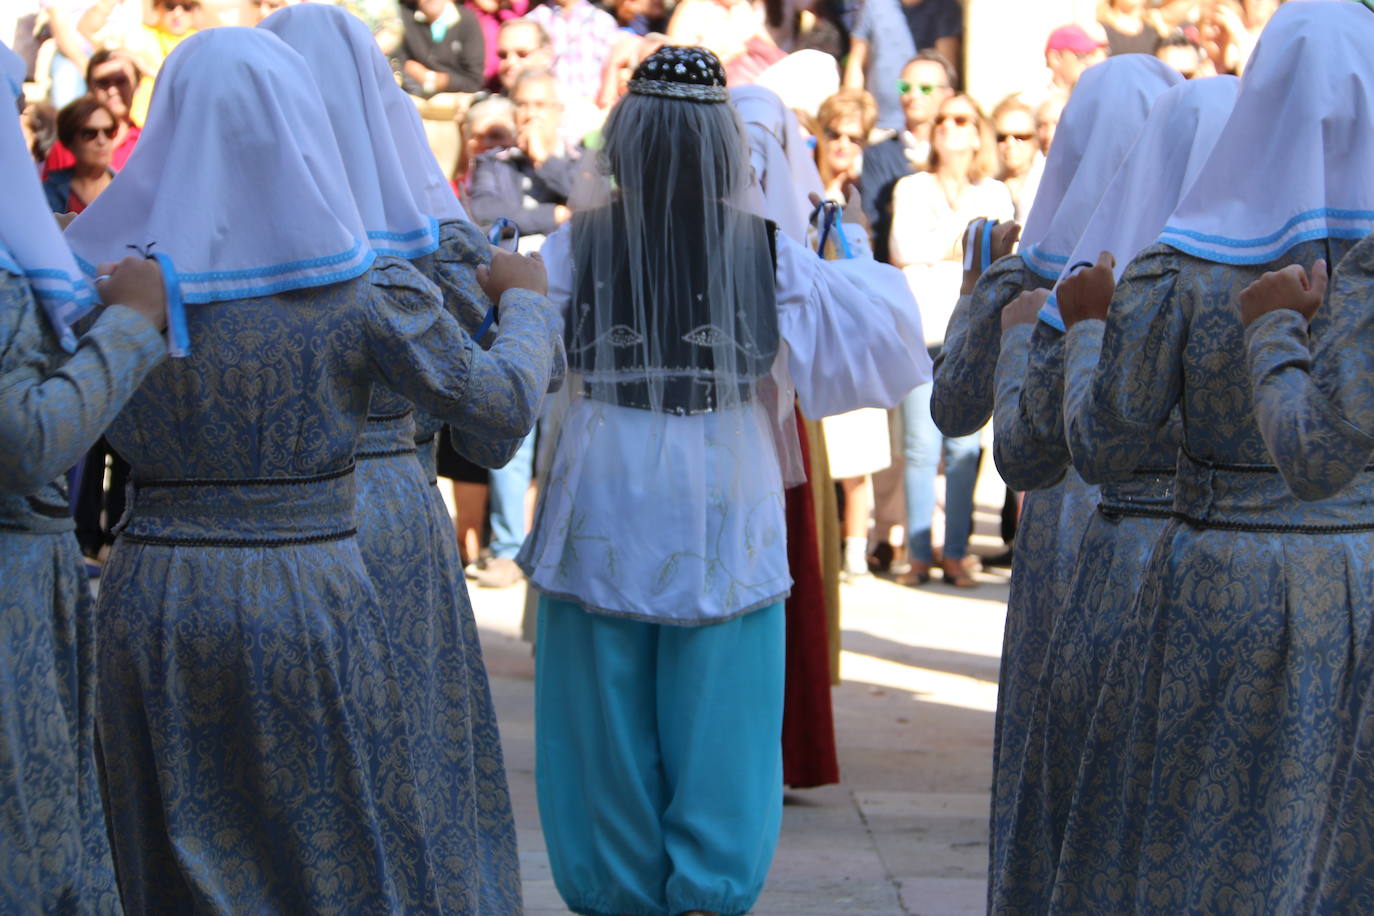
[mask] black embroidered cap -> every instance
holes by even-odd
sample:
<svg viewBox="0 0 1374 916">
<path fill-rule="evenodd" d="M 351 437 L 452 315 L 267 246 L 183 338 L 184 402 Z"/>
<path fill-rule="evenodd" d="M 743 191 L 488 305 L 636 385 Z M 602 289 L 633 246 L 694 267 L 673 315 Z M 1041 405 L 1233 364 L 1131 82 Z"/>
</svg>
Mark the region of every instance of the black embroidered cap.
<svg viewBox="0 0 1374 916">
<path fill-rule="evenodd" d="M 724 70 L 716 56 L 706 48 L 691 46 L 664 46 L 640 63 L 628 85 L 628 89 L 631 93 L 708 103 L 726 102 L 729 98 Z"/>
</svg>

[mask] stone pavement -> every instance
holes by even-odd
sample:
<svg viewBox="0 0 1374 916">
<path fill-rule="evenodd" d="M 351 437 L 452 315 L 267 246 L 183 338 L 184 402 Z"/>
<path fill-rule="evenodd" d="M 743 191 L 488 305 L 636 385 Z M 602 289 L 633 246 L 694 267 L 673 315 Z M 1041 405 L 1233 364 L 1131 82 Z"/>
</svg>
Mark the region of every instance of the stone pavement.
<svg viewBox="0 0 1374 916">
<path fill-rule="evenodd" d="M 981 575 L 986 584 L 969 591 L 936 584 L 914 591 L 874 577 L 843 587 L 843 684 L 833 691 L 843 784 L 787 793 L 781 838 L 765 891 L 754 912 L 758 916 L 968 916 L 983 913 L 992 726 L 1006 591 L 1005 569 Z M 529 646 L 518 639 L 524 587 L 496 591 L 471 589 L 502 728 L 519 835 L 527 914 L 537 916 L 566 913 L 552 884 L 538 818 L 533 777 L 533 665 Z M 985 538 L 975 546 L 994 553 L 998 546 Z M 986 530 L 991 520 L 980 511 L 979 530 Z"/>
</svg>

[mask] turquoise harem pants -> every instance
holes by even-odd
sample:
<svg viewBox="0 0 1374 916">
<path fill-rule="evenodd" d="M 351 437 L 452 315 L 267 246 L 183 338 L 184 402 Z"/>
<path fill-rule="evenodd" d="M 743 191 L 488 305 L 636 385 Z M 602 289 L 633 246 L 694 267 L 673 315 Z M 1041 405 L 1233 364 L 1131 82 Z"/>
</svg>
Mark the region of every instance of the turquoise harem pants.
<svg viewBox="0 0 1374 916">
<path fill-rule="evenodd" d="M 731 916 L 746 913 L 758 898 L 771 863 L 781 823 L 782 795 L 781 734 L 785 668 L 784 608 L 780 602 L 724 622 L 692 627 L 662 625 L 590 613 L 571 602 L 541 598 L 536 649 L 536 778 L 540 814 L 555 884 L 570 909 L 584 916 L 672 916 L 695 909 Z"/>
</svg>

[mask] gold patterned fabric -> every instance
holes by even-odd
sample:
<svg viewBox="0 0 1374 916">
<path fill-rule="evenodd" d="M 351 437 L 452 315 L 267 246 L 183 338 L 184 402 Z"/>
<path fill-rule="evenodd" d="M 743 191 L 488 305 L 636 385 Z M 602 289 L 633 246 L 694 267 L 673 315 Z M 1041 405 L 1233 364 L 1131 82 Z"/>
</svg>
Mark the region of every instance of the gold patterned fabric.
<svg viewBox="0 0 1374 916">
<path fill-rule="evenodd" d="M 1352 743 L 1351 681 L 1367 664 L 1373 594 L 1367 572 L 1374 539 L 1369 511 L 1374 485 L 1365 473 L 1334 498 L 1306 504 L 1292 495 L 1272 461 L 1253 410 L 1237 297 L 1261 272 L 1345 254 L 1349 241 L 1305 241 L 1268 265 L 1232 266 L 1200 261 L 1158 244 L 1142 252 L 1124 274 L 1107 321 L 1085 421 L 1092 450 L 1073 456 L 1082 473 L 1103 480 L 1137 465 L 1144 446 L 1181 410 L 1183 442 L 1173 508 L 1124 620 L 1120 640 L 1104 668 L 1069 811 L 1049 912 L 1234 913 L 1308 913 L 1302 900 L 1317 852 L 1327 841 L 1343 847 L 1354 835 L 1341 828 L 1330 803 L 1338 754 Z"/>
<path fill-rule="evenodd" d="M 470 877 L 480 854 L 474 841 L 461 851 L 436 841 L 429 829 L 447 788 L 425 783 L 407 709 L 406 645 L 368 573 L 358 543 L 354 460 L 377 381 L 433 415 L 476 412 L 497 436 L 533 422 L 558 324 L 539 296 L 514 290 L 503 297 L 503 341 L 482 353 L 441 305 L 437 289 L 407 262 L 382 259 L 358 280 L 261 298 L 196 306 L 187 315 L 193 355 L 157 368 L 114 423 L 108 438 L 132 464 L 133 499 L 106 570 L 99 601 L 100 691 L 97 708 L 116 867 L 128 912 L 462 913 L 469 898 L 447 898 L 456 855 Z"/>
<path fill-rule="evenodd" d="M 0 384 L 4 405 L 0 418 L 0 583 L 0 729 L 0 912 L 120 912 L 97 774 L 94 733 L 95 657 L 92 604 L 84 565 L 74 537 L 66 481 L 57 475 L 76 462 L 166 350 L 159 335 L 146 321 L 126 309 L 109 309 L 86 330 L 73 354 L 65 353 L 23 278 L 0 271 Z"/>
</svg>

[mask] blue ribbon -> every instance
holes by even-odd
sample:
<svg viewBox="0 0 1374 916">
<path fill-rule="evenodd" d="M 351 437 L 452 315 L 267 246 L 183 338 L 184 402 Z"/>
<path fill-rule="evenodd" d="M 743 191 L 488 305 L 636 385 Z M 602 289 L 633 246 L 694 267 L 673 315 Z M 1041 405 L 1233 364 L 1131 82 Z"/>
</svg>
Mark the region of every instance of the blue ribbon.
<svg viewBox="0 0 1374 916">
<path fill-rule="evenodd" d="M 159 252 L 150 255 L 161 268 L 166 296 L 168 345 L 170 357 L 179 358 L 189 355 L 190 349 L 189 334 L 186 323 L 185 310 L 178 275 L 169 256 Z"/>
<path fill-rule="evenodd" d="M 986 272 L 990 267 L 992 262 L 991 251 L 991 240 L 993 227 L 999 222 L 996 220 L 985 220 L 982 229 L 982 244 L 980 258 L 980 274 Z"/>
<path fill-rule="evenodd" d="M 517 225 L 507 217 L 500 217 L 493 223 L 488 235 L 489 244 L 500 247 L 504 234 L 508 228 L 513 234 L 512 250 L 517 249 L 520 238 L 520 232 Z M 496 304 L 493 303 L 481 324 L 473 336 L 474 340 L 480 341 L 491 329 L 496 319 Z"/>
<path fill-rule="evenodd" d="M 825 246 L 832 230 L 836 233 L 839 247 L 844 258 L 848 259 L 852 258 L 853 254 L 846 236 L 840 227 L 841 219 L 841 206 L 833 201 L 822 201 L 813 209 L 809 220 L 817 225 L 819 232 L 819 238 L 817 248 L 817 255 L 823 258 Z"/>
</svg>

